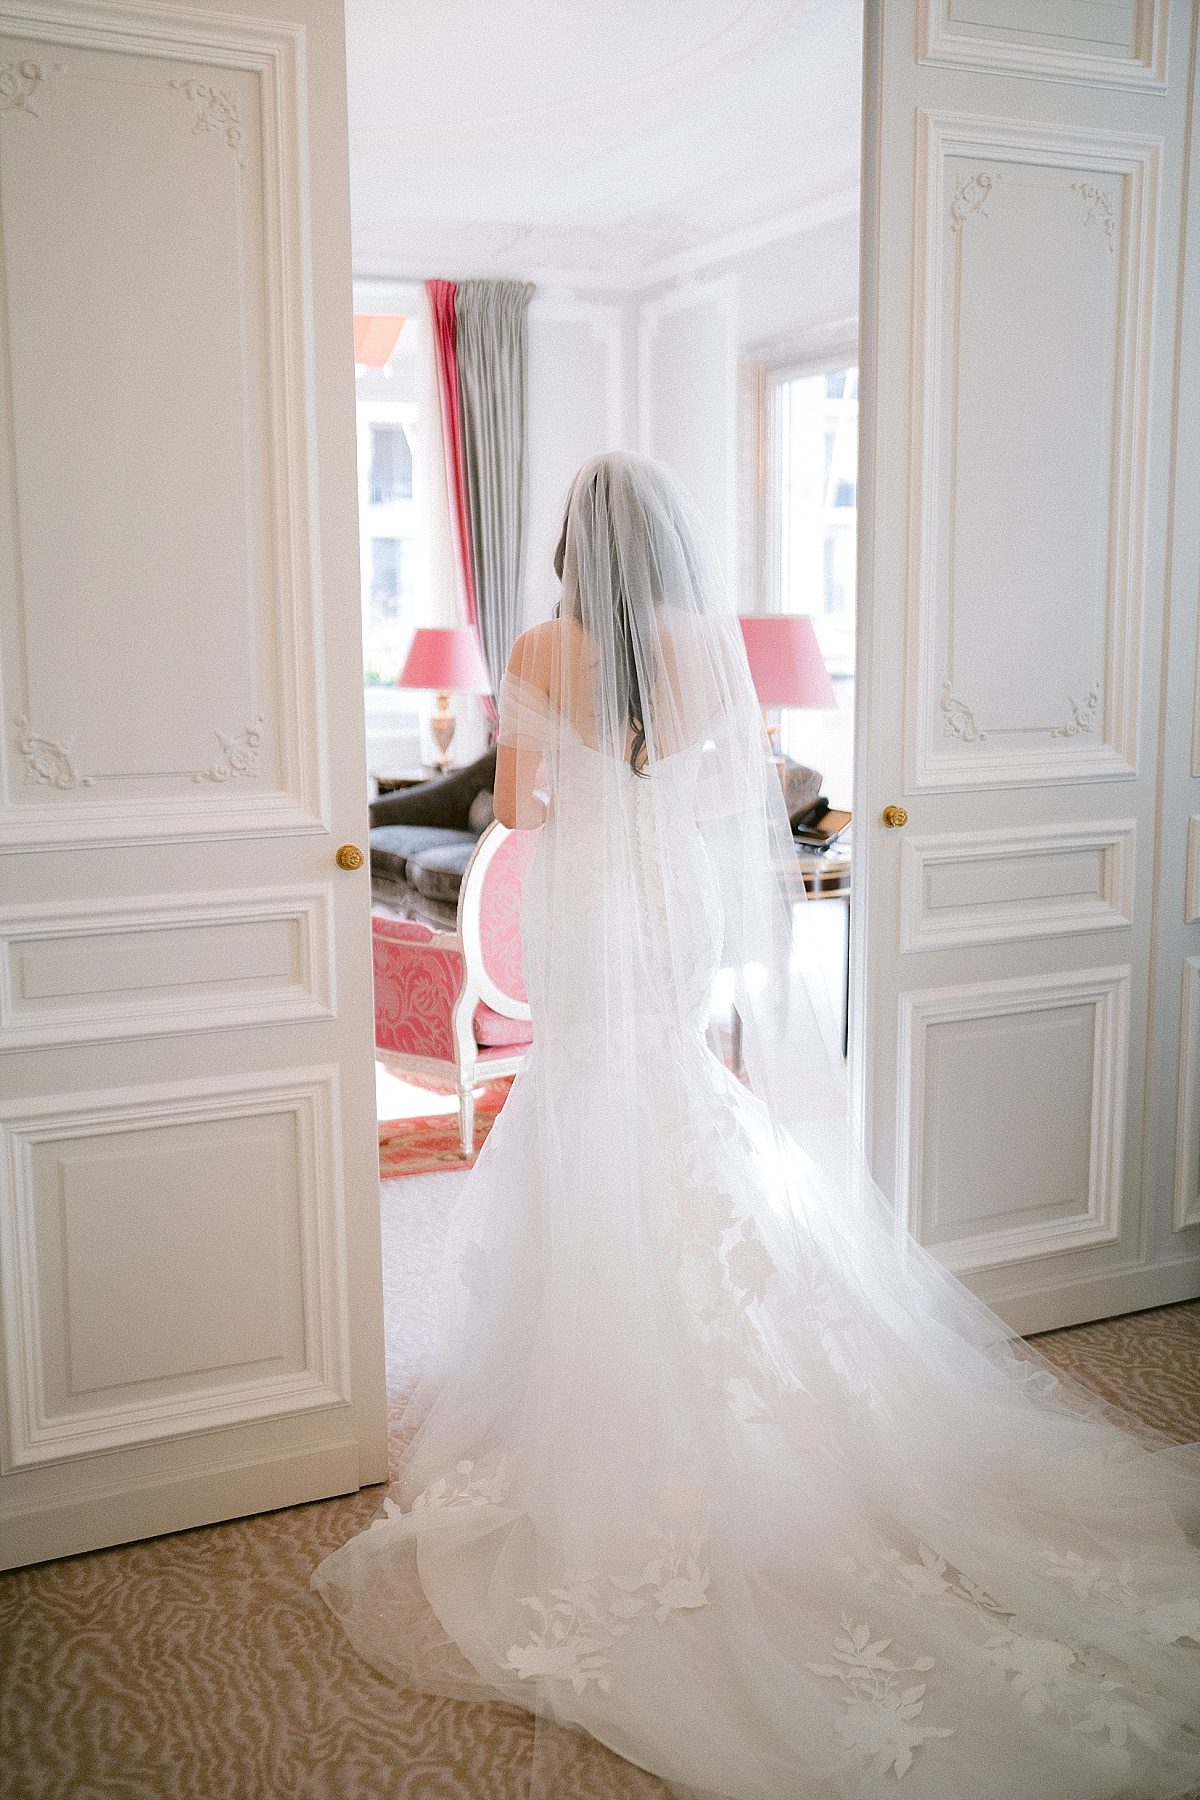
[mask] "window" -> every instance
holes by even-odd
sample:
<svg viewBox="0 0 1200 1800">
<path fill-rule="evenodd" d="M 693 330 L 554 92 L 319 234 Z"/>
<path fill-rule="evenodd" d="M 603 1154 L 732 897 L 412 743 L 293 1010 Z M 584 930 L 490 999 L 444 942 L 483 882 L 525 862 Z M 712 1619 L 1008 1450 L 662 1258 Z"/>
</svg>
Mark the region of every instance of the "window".
<svg viewBox="0 0 1200 1800">
<path fill-rule="evenodd" d="M 782 714 L 778 741 L 783 752 L 822 770 L 822 789 L 834 805 L 849 805 L 852 796 L 857 516 L 857 367 L 849 366 L 811 371 L 781 371 L 768 377 L 767 414 L 769 489 L 766 499 L 767 535 L 767 591 L 762 600 L 769 609 L 810 614 L 837 696 L 837 712 L 790 710 Z"/>
<path fill-rule="evenodd" d="M 389 505 L 400 500 L 411 500 L 413 495 L 413 471 L 411 447 L 403 423 L 390 424 L 375 424 L 370 427 L 371 458 L 369 484 L 369 499 L 372 506 Z"/>
<path fill-rule="evenodd" d="M 406 599 L 404 576 L 408 563 L 408 543 L 405 539 L 376 537 L 370 540 L 372 556 L 370 611 L 371 620 L 382 624 L 400 618 L 402 609 L 402 597 Z"/>
<path fill-rule="evenodd" d="M 365 685 L 372 687 L 391 686 L 400 670 L 418 619 L 417 567 L 419 562 L 421 519 L 414 487 L 414 451 L 419 430 L 412 356 L 400 357 L 400 345 L 387 371 L 360 371 L 358 389 L 359 526 Z"/>
</svg>

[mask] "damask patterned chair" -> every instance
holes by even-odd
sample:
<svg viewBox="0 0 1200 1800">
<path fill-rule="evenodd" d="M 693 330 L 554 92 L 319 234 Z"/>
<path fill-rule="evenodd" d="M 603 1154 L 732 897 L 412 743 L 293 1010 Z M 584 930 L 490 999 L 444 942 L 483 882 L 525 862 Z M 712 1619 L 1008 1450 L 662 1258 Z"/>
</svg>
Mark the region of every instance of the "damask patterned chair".
<svg viewBox="0 0 1200 1800">
<path fill-rule="evenodd" d="M 379 1059 L 393 1074 L 445 1078 L 458 1092 L 462 1156 L 470 1158 L 474 1145 L 474 1091 L 481 1082 L 517 1072 L 533 1036 L 525 992 L 519 924 L 522 881 L 535 840 L 533 832 L 512 832 L 497 822 L 485 830 L 461 880 L 456 931 L 439 931 L 418 921 L 374 915 L 372 922 L 375 993 L 375 1040 Z"/>
</svg>

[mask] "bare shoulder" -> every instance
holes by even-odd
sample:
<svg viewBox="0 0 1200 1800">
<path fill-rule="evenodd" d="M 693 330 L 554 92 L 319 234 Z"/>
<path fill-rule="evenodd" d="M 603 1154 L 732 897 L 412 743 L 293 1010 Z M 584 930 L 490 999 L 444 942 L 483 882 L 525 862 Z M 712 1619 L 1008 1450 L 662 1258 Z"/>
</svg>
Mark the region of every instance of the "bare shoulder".
<svg viewBox="0 0 1200 1800">
<path fill-rule="evenodd" d="M 552 619 L 531 626 L 515 640 L 508 662 L 508 669 L 523 680 L 531 682 L 548 695 L 552 689 L 554 670 L 572 633 L 578 630 L 573 620 Z"/>
</svg>

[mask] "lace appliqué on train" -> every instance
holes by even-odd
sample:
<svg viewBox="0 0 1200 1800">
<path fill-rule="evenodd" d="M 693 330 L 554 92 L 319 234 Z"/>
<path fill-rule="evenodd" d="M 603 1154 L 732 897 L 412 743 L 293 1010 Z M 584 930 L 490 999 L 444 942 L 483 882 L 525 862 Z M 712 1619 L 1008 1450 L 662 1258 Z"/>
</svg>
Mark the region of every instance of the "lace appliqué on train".
<svg viewBox="0 0 1200 1800">
<path fill-rule="evenodd" d="M 1164 1743 L 1164 1728 L 1153 1715 L 1153 1695 L 1116 1679 L 1087 1645 L 1024 1629 L 1020 1620 L 923 1542 L 914 1560 L 895 1549 L 883 1549 L 878 1557 L 862 1563 L 849 1556 L 837 1560 L 837 1567 L 867 1586 L 900 1588 L 913 1597 L 937 1605 L 963 1603 L 992 1628 L 982 1642 L 982 1652 L 997 1681 L 1006 1685 L 1028 1713 L 1060 1715 L 1078 1733 L 1102 1738 L 1117 1752 L 1124 1752 L 1133 1739 L 1157 1750 Z M 1135 1629 L 1157 1637 L 1163 1626 L 1162 1605 L 1138 1599 L 1132 1565 L 1091 1563 L 1073 1553 L 1042 1546 L 1049 1573 L 1067 1581 L 1077 1593 L 1082 1583 L 1089 1597 L 1102 1595 L 1127 1612 Z"/>
<path fill-rule="evenodd" d="M 532 1613 L 534 1622 L 526 1643 L 511 1645 L 505 1662 L 522 1680 L 564 1680 L 580 1695 L 591 1682 L 606 1692 L 610 1682 L 611 1653 L 618 1640 L 642 1622 L 666 1623 L 672 1615 L 707 1607 L 710 1574 L 702 1555 L 706 1539 L 697 1531 L 677 1526 L 653 1528 L 649 1534 L 651 1553 L 640 1572 L 617 1575 L 588 1570 L 570 1572 L 544 1596 L 523 1597 L 518 1603 Z"/>
<path fill-rule="evenodd" d="M 1167 1599 L 1147 1601 L 1137 1588 L 1135 1564 L 1129 1558 L 1118 1561 L 1085 1558 L 1075 1551 L 1060 1552 L 1047 1545 L 1041 1550 L 1049 1576 L 1067 1584 L 1079 1600 L 1101 1599 L 1131 1615 L 1140 1633 L 1155 1642 L 1166 1644 L 1189 1638 L 1200 1644 L 1200 1590 L 1176 1594 Z"/>
<path fill-rule="evenodd" d="M 927 1741 L 952 1737 L 956 1728 L 917 1722 L 925 1706 L 926 1683 L 906 1679 L 934 1670 L 935 1658 L 922 1655 L 910 1664 L 900 1664 L 886 1654 L 894 1641 L 890 1638 L 873 1639 L 869 1625 L 842 1614 L 840 1634 L 834 1637 L 833 1662 L 807 1664 L 814 1674 L 843 1683 L 845 1710 L 837 1726 L 838 1739 L 855 1761 L 870 1761 L 880 1777 L 892 1772 L 900 1780 L 913 1764 L 914 1752 Z"/>
<path fill-rule="evenodd" d="M 414 1515 L 440 1507 L 502 1505 L 512 1491 L 512 1468 L 506 1458 L 499 1458 L 491 1468 L 484 1467 L 472 1460 L 462 1460 L 457 1464 L 453 1475 L 437 1478 L 413 1500 L 410 1510 Z M 386 1498 L 384 1505 L 388 1516 L 399 1516 L 403 1510 Z"/>
</svg>

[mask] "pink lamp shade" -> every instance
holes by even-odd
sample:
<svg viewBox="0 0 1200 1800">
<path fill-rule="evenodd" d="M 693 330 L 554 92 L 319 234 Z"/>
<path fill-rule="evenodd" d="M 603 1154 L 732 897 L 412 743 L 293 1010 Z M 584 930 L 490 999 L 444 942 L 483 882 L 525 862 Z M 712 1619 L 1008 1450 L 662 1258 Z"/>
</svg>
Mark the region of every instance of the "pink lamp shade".
<svg viewBox="0 0 1200 1800">
<path fill-rule="evenodd" d="M 474 630 L 469 627 L 453 628 L 420 628 L 415 631 L 406 661 L 394 685 L 445 692 L 457 691 L 491 693 L 492 683 Z"/>
<path fill-rule="evenodd" d="M 739 617 L 740 624 L 757 697 L 761 706 L 831 708 L 836 705 L 834 690 L 818 644 L 811 617 L 798 614 L 777 614 Z"/>
</svg>

